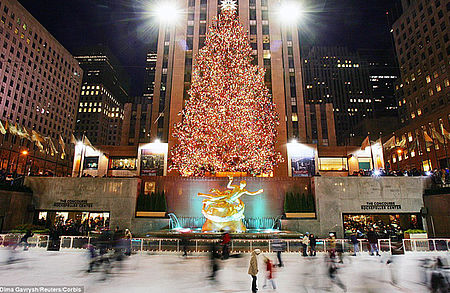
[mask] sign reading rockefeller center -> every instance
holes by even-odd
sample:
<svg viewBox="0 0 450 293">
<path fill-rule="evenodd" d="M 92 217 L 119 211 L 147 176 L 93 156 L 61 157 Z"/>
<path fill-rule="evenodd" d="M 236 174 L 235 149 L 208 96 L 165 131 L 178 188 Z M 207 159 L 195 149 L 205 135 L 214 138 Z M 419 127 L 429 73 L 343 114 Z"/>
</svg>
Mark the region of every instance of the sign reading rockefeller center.
<svg viewBox="0 0 450 293">
<path fill-rule="evenodd" d="M 53 206 L 56 207 L 75 208 L 91 208 L 93 207 L 93 203 L 90 203 L 86 200 L 71 200 L 61 199 L 60 201 L 56 202 L 53 203 Z"/>
<path fill-rule="evenodd" d="M 402 209 L 401 205 L 394 202 L 366 202 L 366 204 L 361 205 L 361 209 L 364 210 L 398 210 Z"/>
</svg>

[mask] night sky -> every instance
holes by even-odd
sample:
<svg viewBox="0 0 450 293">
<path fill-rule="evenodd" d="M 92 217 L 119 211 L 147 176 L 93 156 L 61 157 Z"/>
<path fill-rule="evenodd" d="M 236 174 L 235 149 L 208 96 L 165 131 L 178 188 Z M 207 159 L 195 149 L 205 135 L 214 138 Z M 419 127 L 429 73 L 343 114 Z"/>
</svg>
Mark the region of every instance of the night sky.
<svg viewBox="0 0 450 293">
<path fill-rule="evenodd" d="M 18 0 L 24 7 L 54 35 L 56 39 L 72 53 L 76 53 L 78 48 L 101 43 L 107 45 L 120 61 L 132 80 L 130 94 L 133 96 L 142 94 L 145 65 L 145 58 L 147 50 L 155 47 L 157 35 L 154 21 L 148 12 L 151 0 Z M 353 49 L 366 48 L 375 48 L 392 50 L 391 36 L 386 11 L 397 10 L 397 0 L 311 0 L 312 5 L 305 5 L 306 14 L 304 20 L 300 24 L 302 32 L 302 43 L 309 45 L 336 45 L 347 46 Z"/>
</svg>

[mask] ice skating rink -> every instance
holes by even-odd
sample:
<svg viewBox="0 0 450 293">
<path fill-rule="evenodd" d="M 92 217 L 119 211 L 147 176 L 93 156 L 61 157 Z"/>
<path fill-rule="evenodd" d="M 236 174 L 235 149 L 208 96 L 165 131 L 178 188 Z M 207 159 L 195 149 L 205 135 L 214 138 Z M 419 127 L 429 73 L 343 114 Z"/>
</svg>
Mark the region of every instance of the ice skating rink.
<svg viewBox="0 0 450 293">
<path fill-rule="evenodd" d="M 247 273 L 250 254 L 246 254 L 241 258 L 233 258 L 223 261 L 219 260 L 220 267 L 215 281 L 209 280 L 210 270 L 208 255 L 190 255 L 186 258 L 173 254 L 160 254 L 138 253 L 120 262 L 113 262 L 111 271 L 106 274 L 103 267 L 99 267 L 93 272 L 87 274 L 88 262 L 88 252 L 83 250 L 73 251 L 49 252 L 37 249 L 14 254 L 15 261 L 9 264 L 5 263 L 11 252 L 6 249 L 0 249 L 0 286 L 84 286 L 87 293 L 120 292 L 157 292 L 161 293 L 182 292 L 251 292 L 251 278 Z M 428 287 L 423 283 L 431 271 L 420 267 L 421 259 L 434 259 L 439 255 L 447 264 L 450 256 L 448 252 L 443 253 L 416 253 L 393 257 L 387 254 L 380 257 L 369 256 L 366 252 L 356 257 L 345 256 L 337 272 L 338 277 L 346 287 L 347 292 L 429 292 Z M 324 254 L 313 258 L 305 258 L 298 254 L 283 254 L 285 266 L 276 270 L 275 281 L 278 287 L 276 292 L 345 292 L 339 287 L 329 277 Z M 262 255 L 258 256 L 259 271 L 258 280 L 259 292 L 272 292 L 271 288 L 263 288 L 265 268 Z M 274 261 L 276 257 L 272 254 L 265 254 Z M 394 261 L 387 265 L 389 259 Z"/>
</svg>

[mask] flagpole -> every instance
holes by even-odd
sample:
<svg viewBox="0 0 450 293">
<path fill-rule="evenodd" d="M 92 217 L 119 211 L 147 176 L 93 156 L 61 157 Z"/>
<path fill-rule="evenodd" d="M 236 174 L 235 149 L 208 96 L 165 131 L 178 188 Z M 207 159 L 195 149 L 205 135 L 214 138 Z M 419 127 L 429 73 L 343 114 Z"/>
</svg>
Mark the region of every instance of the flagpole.
<svg viewBox="0 0 450 293">
<path fill-rule="evenodd" d="M 374 162 L 372 149 L 370 137 L 370 131 L 368 134 L 369 142 L 369 144 L 371 156 L 372 166 L 372 170 L 375 170 L 375 162 Z"/>
<path fill-rule="evenodd" d="M 415 141 L 415 146 L 417 149 L 417 154 L 416 154 L 419 165 L 419 169 L 421 172 L 424 171 L 423 168 L 423 163 L 421 157 L 423 156 L 420 154 L 421 152 L 419 140 L 419 136 L 418 138 L 417 133 L 418 132 L 414 131 Z"/>
<path fill-rule="evenodd" d="M 83 131 L 82 140 L 82 146 L 83 148 L 80 155 L 80 161 L 79 172 L 78 177 L 81 177 L 82 167 L 84 162 L 84 158 L 86 147 L 84 143 L 85 139 L 85 134 Z"/>
<path fill-rule="evenodd" d="M 436 150 L 435 145 L 434 135 L 432 131 L 433 129 L 430 128 L 431 132 L 431 138 L 433 142 L 433 152 L 434 152 L 437 165 L 438 168 L 436 169 L 440 169 L 440 164 L 437 154 Z"/>
<path fill-rule="evenodd" d="M 444 133 L 443 128 L 443 124 L 440 124 L 441 129 L 441 133 L 443 137 L 443 142 L 445 143 L 443 143 L 445 151 L 446 161 L 446 167 L 448 168 L 450 167 L 449 164 L 448 158 L 447 145 L 446 143 L 447 139 Z"/>
<path fill-rule="evenodd" d="M 382 132 L 380 132 L 379 135 L 380 142 L 381 146 L 383 159 L 382 159 L 384 172 L 386 172 L 385 163 L 385 156 L 383 143 L 382 138 Z"/>
<path fill-rule="evenodd" d="M 425 143 L 425 152 L 427 156 L 428 166 L 429 166 L 429 170 L 431 173 L 431 164 L 428 152 L 427 148 L 428 150 L 427 143 L 425 137 L 425 131 L 426 130 L 422 129 L 424 141 Z"/>
</svg>

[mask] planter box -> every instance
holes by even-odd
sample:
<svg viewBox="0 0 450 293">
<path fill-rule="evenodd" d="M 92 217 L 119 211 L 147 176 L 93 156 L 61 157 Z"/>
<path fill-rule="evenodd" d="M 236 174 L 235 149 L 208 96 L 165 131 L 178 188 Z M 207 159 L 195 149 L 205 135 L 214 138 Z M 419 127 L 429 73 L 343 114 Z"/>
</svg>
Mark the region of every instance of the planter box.
<svg viewBox="0 0 450 293">
<path fill-rule="evenodd" d="M 285 213 L 287 219 L 288 218 L 299 218 L 310 219 L 314 219 L 316 218 L 316 214 L 313 212 L 310 212 L 306 213 Z"/>
<path fill-rule="evenodd" d="M 137 211 L 136 213 L 136 217 L 151 217 L 160 218 L 164 218 L 166 214 L 166 212 L 155 212 L 141 211 Z"/>
<path fill-rule="evenodd" d="M 416 233 L 408 234 L 410 233 L 405 233 L 405 239 L 413 239 L 411 240 L 418 239 L 428 239 L 428 234 L 426 233 Z"/>
</svg>

